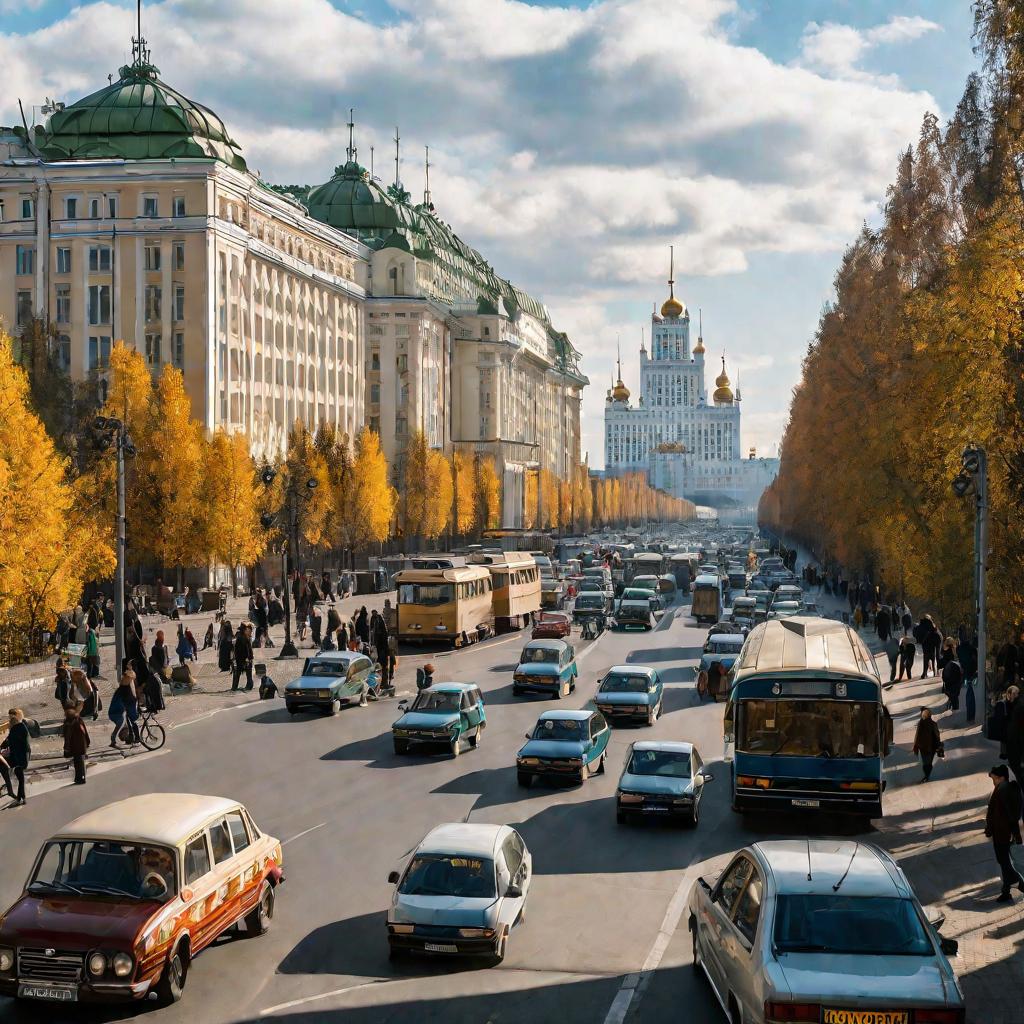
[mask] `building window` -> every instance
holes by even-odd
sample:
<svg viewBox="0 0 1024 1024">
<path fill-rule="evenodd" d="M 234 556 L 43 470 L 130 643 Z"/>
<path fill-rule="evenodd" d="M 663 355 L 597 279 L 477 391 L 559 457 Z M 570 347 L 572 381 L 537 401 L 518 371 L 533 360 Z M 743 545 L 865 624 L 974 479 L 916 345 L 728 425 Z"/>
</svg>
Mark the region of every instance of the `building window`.
<svg viewBox="0 0 1024 1024">
<path fill-rule="evenodd" d="M 370 398 L 371 404 L 379 404 L 380 400 L 380 385 L 375 383 L 370 386 Z"/>
<path fill-rule="evenodd" d="M 397 372 L 401 374 L 408 372 L 408 358 L 406 354 L 401 354 L 396 357 L 396 362 Z"/>
<path fill-rule="evenodd" d="M 145 287 L 145 319 L 149 322 L 162 320 L 162 290 L 161 286 L 155 285 L 150 285 Z"/>
<path fill-rule="evenodd" d="M 56 323 L 70 323 L 71 319 L 71 286 L 68 284 L 58 284 L 56 287 Z"/>
<path fill-rule="evenodd" d="M 92 219 L 100 219 L 102 211 L 101 197 L 92 197 L 89 201 L 89 217 Z"/>
<path fill-rule="evenodd" d="M 91 246 L 89 250 L 89 268 L 90 272 L 109 272 L 111 269 L 111 251 L 110 247 L 104 246 Z"/>
<path fill-rule="evenodd" d="M 71 255 L 71 249 L 64 247 L 58 247 L 56 251 L 56 273 L 61 274 L 67 274 L 71 273 L 72 264 Z"/>
<path fill-rule="evenodd" d="M 395 431 L 397 436 L 405 436 L 408 430 L 407 419 L 403 416 L 397 416 L 395 422 Z"/>
<path fill-rule="evenodd" d="M 159 243 L 147 243 L 144 247 L 144 267 L 146 271 L 159 271 L 161 268 L 161 249 Z"/>
<path fill-rule="evenodd" d="M 184 196 L 176 195 L 173 199 L 173 216 L 177 218 L 186 217 L 185 200 Z"/>
<path fill-rule="evenodd" d="M 17 292 L 16 321 L 18 327 L 23 327 L 31 321 L 33 313 L 32 304 L 32 292 L 29 290 L 21 290 Z"/>
<path fill-rule="evenodd" d="M 67 197 L 65 200 L 65 219 L 77 219 L 77 209 L 78 197 Z"/>
<path fill-rule="evenodd" d="M 117 196 L 107 196 L 108 218 L 114 219 L 117 217 Z"/>
<path fill-rule="evenodd" d="M 156 218 L 158 215 L 158 197 L 154 196 L 143 196 L 143 217 L 150 218 Z"/>
<path fill-rule="evenodd" d="M 183 321 L 185 318 L 185 285 L 179 284 L 174 287 L 174 297 L 173 318 L 177 321 Z"/>
<path fill-rule="evenodd" d="M 379 351 L 375 350 L 371 352 L 371 371 L 380 371 L 380 362 Z"/>
<path fill-rule="evenodd" d="M 21 202 L 21 219 L 26 220 L 30 220 L 34 218 L 34 201 L 32 198 L 22 197 Z"/>
<path fill-rule="evenodd" d="M 88 294 L 88 321 L 90 325 L 109 324 L 111 318 L 110 295 L 110 285 L 94 285 L 89 287 Z"/>
<path fill-rule="evenodd" d="M 19 275 L 30 275 L 34 273 L 35 267 L 35 246 L 18 245 L 16 248 L 16 273 Z"/>
<path fill-rule="evenodd" d="M 176 332 L 174 335 L 173 349 L 172 356 L 174 365 L 180 369 L 184 364 L 184 332 Z"/>
<path fill-rule="evenodd" d="M 160 363 L 161 357 L 161 334 L 157 332 L 145 334 L 145 355 L 147 363 L 152 366 Z"/>
<path fill-rule="evenodd" d="M 89 370 L 103 370 L 109 368 L 109 363 L 111 344 L 110 336 L 89 336 Z"/>
<path fill-rule="evenodd" d="M 57 351 L 58 365 L 62 371 L 67 372 L 70 370 L 71 358 L 71 340 L 69 335 L 65 334 L 60 334 L 57 340 Z"/>
<path fill-rule="evenodd" d="M 183 271 L 185 267 L 185 243 L 182 241 L 173 242 L 173 271 Z"/>
<path fill-rule="evenodd" d="M 3 222 L 5 218 L 4 205 L 4 201 L 0 198 L 0 222 Z"/>
</svg>

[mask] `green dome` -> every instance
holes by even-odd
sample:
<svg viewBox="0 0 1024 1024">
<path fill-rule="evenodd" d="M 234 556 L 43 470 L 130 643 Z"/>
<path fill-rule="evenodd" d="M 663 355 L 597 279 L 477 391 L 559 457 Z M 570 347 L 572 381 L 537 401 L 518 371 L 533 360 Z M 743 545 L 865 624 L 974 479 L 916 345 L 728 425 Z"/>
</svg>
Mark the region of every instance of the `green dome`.
<svg viewBox="0 0 1024 1024">
<path fill-rule="evenodd" d="M 353 159 L 337 168 L 331 180 L 311 190 L 306 202 L 310 215 L 324 223 L 351 234 L 368 243 L 374 238 L 386 238 L 396 231 L 405 230 L 418 231 L 414 215 L 408 205 L 398 200 L 369 177 L 368 172 Z"/>
<path fill-rule="evenodd" d="M 210 158 L 219 160 L 238 170 L 246 171 L 246 164 L 237 145 L 218 116 L 208 108 L 187 98 L 157 78 L 158 69 L 147 62 L 138 61 L 121 69 L 118 81 L 52 115 L 46 128 L 36 128 L 36 145 L 47 160 L 90 159 L 125 159 Z"/>
</svg>

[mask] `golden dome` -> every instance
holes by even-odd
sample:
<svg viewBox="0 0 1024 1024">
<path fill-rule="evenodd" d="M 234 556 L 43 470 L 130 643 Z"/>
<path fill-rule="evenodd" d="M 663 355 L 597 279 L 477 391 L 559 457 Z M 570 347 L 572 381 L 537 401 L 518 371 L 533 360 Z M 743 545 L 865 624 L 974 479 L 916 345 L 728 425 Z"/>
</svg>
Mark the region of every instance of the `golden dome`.
<svg viewBox="0 0 1024 1024">
<path fill-rule="evenodd" d="M 685 313 L 685 306 L 671 294 L 670 296 L 663 304 L 661 308 L 661 316 L 664 318 L 677 319 Z"/>
<path fill-rule="evenodd" d="M 698 336 L 697 343 L 693 350 L 693 354 L 695 355 L 699 354 L 702 355 L 706 352 L 704 345 L 702 336 Z"/>
<path fill-rule="evenodd" d="M 620 377 L 616 383 L 612 391 L 613 400 L 625 402 L 629 400 L 630 392 Z"/>
<path fill-rule="evenodd" d="M 725 360 L 722 356 L 722 372 L 716 379 L 716 389 L 713 395 L 713 400 L 717 403 L 732 403 L 734 399 L 730 384 L 731 383 L 725 369 Z"/>
</svg>

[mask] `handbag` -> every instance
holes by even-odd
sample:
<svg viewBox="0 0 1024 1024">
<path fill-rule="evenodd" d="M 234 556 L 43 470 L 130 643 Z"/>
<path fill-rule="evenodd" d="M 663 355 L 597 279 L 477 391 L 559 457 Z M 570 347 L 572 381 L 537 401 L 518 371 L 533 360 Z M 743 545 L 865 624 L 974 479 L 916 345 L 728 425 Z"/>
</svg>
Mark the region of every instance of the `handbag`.
<svg viewBox="0 0 1024 1024">
<path fill-rule="evenodd" d="M 945 755 L 944 744 L 940 743 L 936 751 L 937 756 L 941 759 L 944 759 Z"/>
</svg>

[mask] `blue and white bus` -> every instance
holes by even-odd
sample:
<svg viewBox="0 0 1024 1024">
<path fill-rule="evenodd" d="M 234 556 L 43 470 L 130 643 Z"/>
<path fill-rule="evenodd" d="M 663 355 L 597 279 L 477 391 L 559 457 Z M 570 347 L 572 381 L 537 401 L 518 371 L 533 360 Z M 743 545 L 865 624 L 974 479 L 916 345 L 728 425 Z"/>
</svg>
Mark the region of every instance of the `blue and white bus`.
<svg viewBox="0 0 1024 1024">
<path fill-rule="evenodd" d="M 801 809 L 846 813 L 869 818 L 882 816 L 883 760 L 892 744 L 892 720 L 882 700 L 881 680 L 871 654 L 855 630 L 839 622 L 808 616 L 766 621 L 751 631 L 733 668 L 725 722 L 726 749 L 732 748 L 733 811 L 742 812 Z"/>
</svg>

